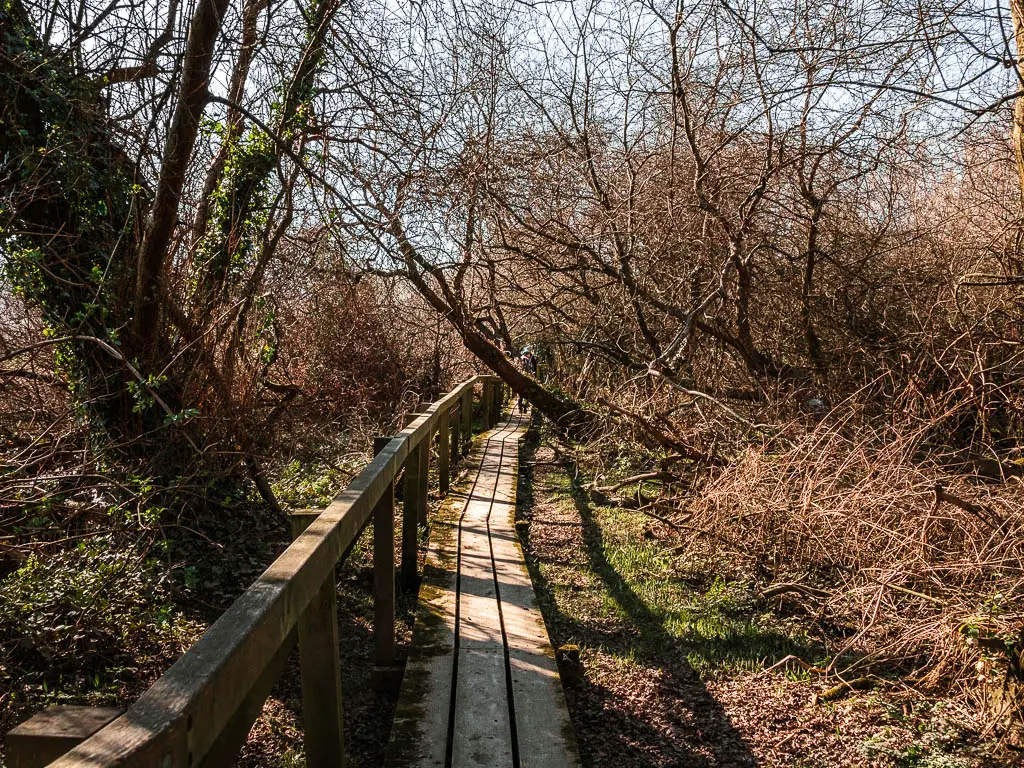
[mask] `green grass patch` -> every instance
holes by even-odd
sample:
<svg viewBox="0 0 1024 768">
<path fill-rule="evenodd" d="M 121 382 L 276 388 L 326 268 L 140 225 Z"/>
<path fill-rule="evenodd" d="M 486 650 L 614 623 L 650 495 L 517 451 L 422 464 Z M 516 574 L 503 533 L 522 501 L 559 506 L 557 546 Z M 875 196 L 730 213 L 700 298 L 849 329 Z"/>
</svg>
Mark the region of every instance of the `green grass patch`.
<svg viewBox="0 0 1024 768">
<path fill-rule="evenodd" d="M 703 675 L 740 670 L 760 670 L 792 653 L 810 662 L 821 661 L 824 651 L 797 622 L 760 609 L 751 582 L 739 580 L 729 581 L 712 573 L 695 574 L 682 567 L 668 543 L 647 535 L 651 518 L 635 510 L 593 504 L 580 479 L 574 481 L 566 472 L 549 473 L 538 491 L 580 517 L 584 542 L 585 568 L 576 563 L 540 564 L 540 572 L 558 612 L 595 630 L 597 635 L 611 631 L 609 624 L 616 622 L 637 630 L 630 638 L 629 656 L 652 659 L 681 650 L 694 669 Z M 807 675 L 799 670 L 788 673 L 796 679 Z"/>
<path fill-rule="evenodd" d="M 327 506 L 333 498 L 351 479 L 357 467 L 344 467 L 330 466 L 319 460 L 294 460 L 281 467 L 275 474 L 272 489 L 283 506 L 293 508 L 318 508 Z"/>
</svg>

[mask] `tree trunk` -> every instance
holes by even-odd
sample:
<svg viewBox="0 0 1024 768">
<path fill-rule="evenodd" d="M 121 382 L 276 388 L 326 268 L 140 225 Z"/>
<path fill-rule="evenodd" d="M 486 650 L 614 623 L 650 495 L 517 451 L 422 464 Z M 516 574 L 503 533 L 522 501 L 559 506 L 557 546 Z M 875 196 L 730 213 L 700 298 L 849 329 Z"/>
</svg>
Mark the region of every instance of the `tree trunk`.
<svg viewBox="0 0 1024 768">
<path fill-rule="evenodd" d="M 210 73 L 215 44 L 226 12 L 227 0 L 199 0 L 189 29 L 178 101 L 172 120 L 162 161 L 160 178 L 142 246 L 139 252 L 135 303 L 134 336 L 142 355 L 152 358 L 160 335 L 160 284 L 169 245 L 177 223 L 181 194 L 203 111 L 207 102 Z"/>
<path fill-rule="evenodd" d="M 1024 0 L 1011 0 L 1010 4 L 1017 57 L 1018 91 L 1023 92 L 1015 100 L 1013 120 L 1012 141 L 1018 169 L 1021 211 L 1024 215 Z"/>
<path fill-rule="evenodd" d="M 473 328 L 467 327 L 458 329 L 467 348 L 472 352 L 497 375 L 503 379 L 516 394 L 524 398 L 538 409 L 545 416 L 570 433 L 579 433 L 591 420 L 590 415 L 577 403 L 559 396 L 548 390 L 536 380 L 519 369 L 515 362 L 507 357 L 488 339 Z"/>
<path fill-rule="evenodd" d="M 473 325 L 458 308 L 454 307 L 432 288 L 417 266 L 420 260 L 415 248 L 407 239 L 397 216 L 392 221 L 391 227 L 406 263 L 406 276 L 425 300 L 458 331 L 466 347 L 506 383 L 518 396 L 523 397 L 549 419 L 570 435 L 579 436 L 592 421 L 592 415 L 576 402 L 548 390 L 535 379 L 527 375 L 490 340 Z M 442 291 L 451 297 L 450 287 L 442 282 Z M 443 277 L 435 272 L 435 278 L 443 282 Z"/>
</svg>

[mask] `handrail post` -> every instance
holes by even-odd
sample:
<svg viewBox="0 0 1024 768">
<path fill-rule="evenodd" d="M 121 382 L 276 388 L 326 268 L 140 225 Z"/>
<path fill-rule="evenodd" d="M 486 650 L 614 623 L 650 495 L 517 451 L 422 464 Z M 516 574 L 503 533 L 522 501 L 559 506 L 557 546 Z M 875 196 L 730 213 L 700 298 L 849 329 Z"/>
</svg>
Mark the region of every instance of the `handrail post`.
<svg viewBox="0 0 1024 768">
<path fill-rule="evenodd" d="M 484 431 L 488 430 L 493 425 L 491 420 L 493 409 L 492 403 L 494 386 L 492 380 L 484 380 L 481 395 L 481 415 L 482 427 Z"/>
<path fill-rule="evenodd" d="M 395 658 L 395 569 L 394 546 L 394 482 L 392 481 L 374 508 L 373 515 L 373 544 L 375 660 L 378 667 L 388 667 L 394 664 Z M 389 444 L 391 437 L 375 437 L 373 449 L 375 456 Z"/>
<path fill-rule="evenodd" d="M 306 765 L 310 768 L 334 768 L 344 765 L 343 711 L 341 689 L 335 573 L 333 567 L 330 575 L 321 586 L 298 621 L 303 716 L 305 725 L 304 741 L 306 756 Z M 291 517 L 293 538 L 297 538 L 315 518 L 309 515 Z"/>
<path fill-rule="evenodd" d="M 417 495 L 417 524 L 424 527 L 428 526 L 428 515 L 429 475 L 431 448 L 433 433 L 429 431 L 422 441 L 419 455 L 420 465 L 418 478 L 419 484 Z"/>
<path fill-rule="evenodd" d="M 469 387 L 463 395 L 461 403 L 462 433 L 463 447 L 462 454 L 467 455 L 473 438 L 472 431 L 472 410 L 473 388 Z"/>
<path fill-rule="evenodd" d="M 461 457 L 462 453 L 462 398 L 460 398 L 450 413 L 451 430 L 450 451 L 451 460 L 453 463 Z"/>
<path fill-rule="evenodd" d="M 498 380 L 494 385 L 492 400 L 492 424 L 497 424 L 500 420 L 501 414 L 503 409 L 504 391 L 504 383 Z"/>
<path fill-rule="evenodd" d="M 481 431 L 486 431 L 488 427 L 489 410 L 487 406 L 489 389 L 489 383 L 485 379 L 481 384 L 481 388 L 479 398 L 479 407 L 481 427 Z"/>
<path fill-rule="evenodd" d="M 448 495 L 450 479 L 450 457 L 451 435 L 449 412 L 446 410 L 440 414 L 438 422 L 438 456 L 437 465 L 439 492 L 442 497 Z"/>
<path fill-rule="evenodd" d="M 410 451 L 404 465 L 403 496 L 403 520 L 401 574 L 403 585 L 410 589 L 416 586 L 417 576 L 419 497 L 421 493 L 420 473 L 421 469 L 421 453 L 425 450 L 426 444 L 422 442 Z"/>
</svg>

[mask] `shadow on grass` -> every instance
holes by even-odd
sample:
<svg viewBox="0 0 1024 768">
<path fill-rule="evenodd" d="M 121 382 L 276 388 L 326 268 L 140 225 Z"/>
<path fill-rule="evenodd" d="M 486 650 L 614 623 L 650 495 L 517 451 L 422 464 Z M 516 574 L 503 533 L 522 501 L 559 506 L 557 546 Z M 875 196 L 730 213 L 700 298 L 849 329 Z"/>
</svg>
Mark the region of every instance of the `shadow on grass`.
<svg viewBox="0 0 1024 768">
<path fill-rule="evenodd" d="M 636 702 L 623 701 L 621 692 L 588 681 L 566 686 L 566 694 L 579 740 L 584 766 L 672 765 L 687 768 L 718 766 L 757 766 L 757 761 L 746 743 L 688 661 L 688 654 L 714 652 L 715 641 L 702 638 L 697 642 L 673 636 L 664 627 L 663 619 L 650 607 L 606 556 L 604 533 L 584 492 L 574 481 L 572 497 L 579 519 L 587 566 L 609 596 L 617 602 L 626 618 L 615 626 L 560 612 L 552 589 L 529 546 L 527 559 L 554 645 L 573 640 L 587 647 L 600 646 L 620 658 L 628 658 L 645 667 L 660 670 L 656 689 L 641 706 L 642 716 L 634 713 Z M 537 445 L 524 444 L 518 496 L 522 510 L 532 507 L 534 491 L 531 464 Z M 729 649 L 730 653 L 748 652 L 753 658 L 780 652 L 780 638 L 770 638 L 763 647 L 753 637 Z"/>
</svg>

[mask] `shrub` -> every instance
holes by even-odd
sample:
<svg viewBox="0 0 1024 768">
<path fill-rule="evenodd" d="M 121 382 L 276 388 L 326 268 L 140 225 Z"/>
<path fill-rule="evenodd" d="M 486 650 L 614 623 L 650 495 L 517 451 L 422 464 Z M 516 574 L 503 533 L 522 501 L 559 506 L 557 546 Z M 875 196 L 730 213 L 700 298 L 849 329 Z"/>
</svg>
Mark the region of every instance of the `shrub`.
<svg viewBox="0 0 1024 768">
<path fill-rule="evenodd" d="M 152 651 L 161 640 L 166 640 L 183 628 L 182 620 L 171 607 L 156 564 L 140 552 L 110 537 L 100 537 L 52 555 L 31 554 L 25 564 L 0 583 L 0 640 L 4 647 L 14 649 L 15 661 L 27 661 L 31 655 L 42 656 L 51 666 L 87 668 L 131 654 Z"/>
</svg>

